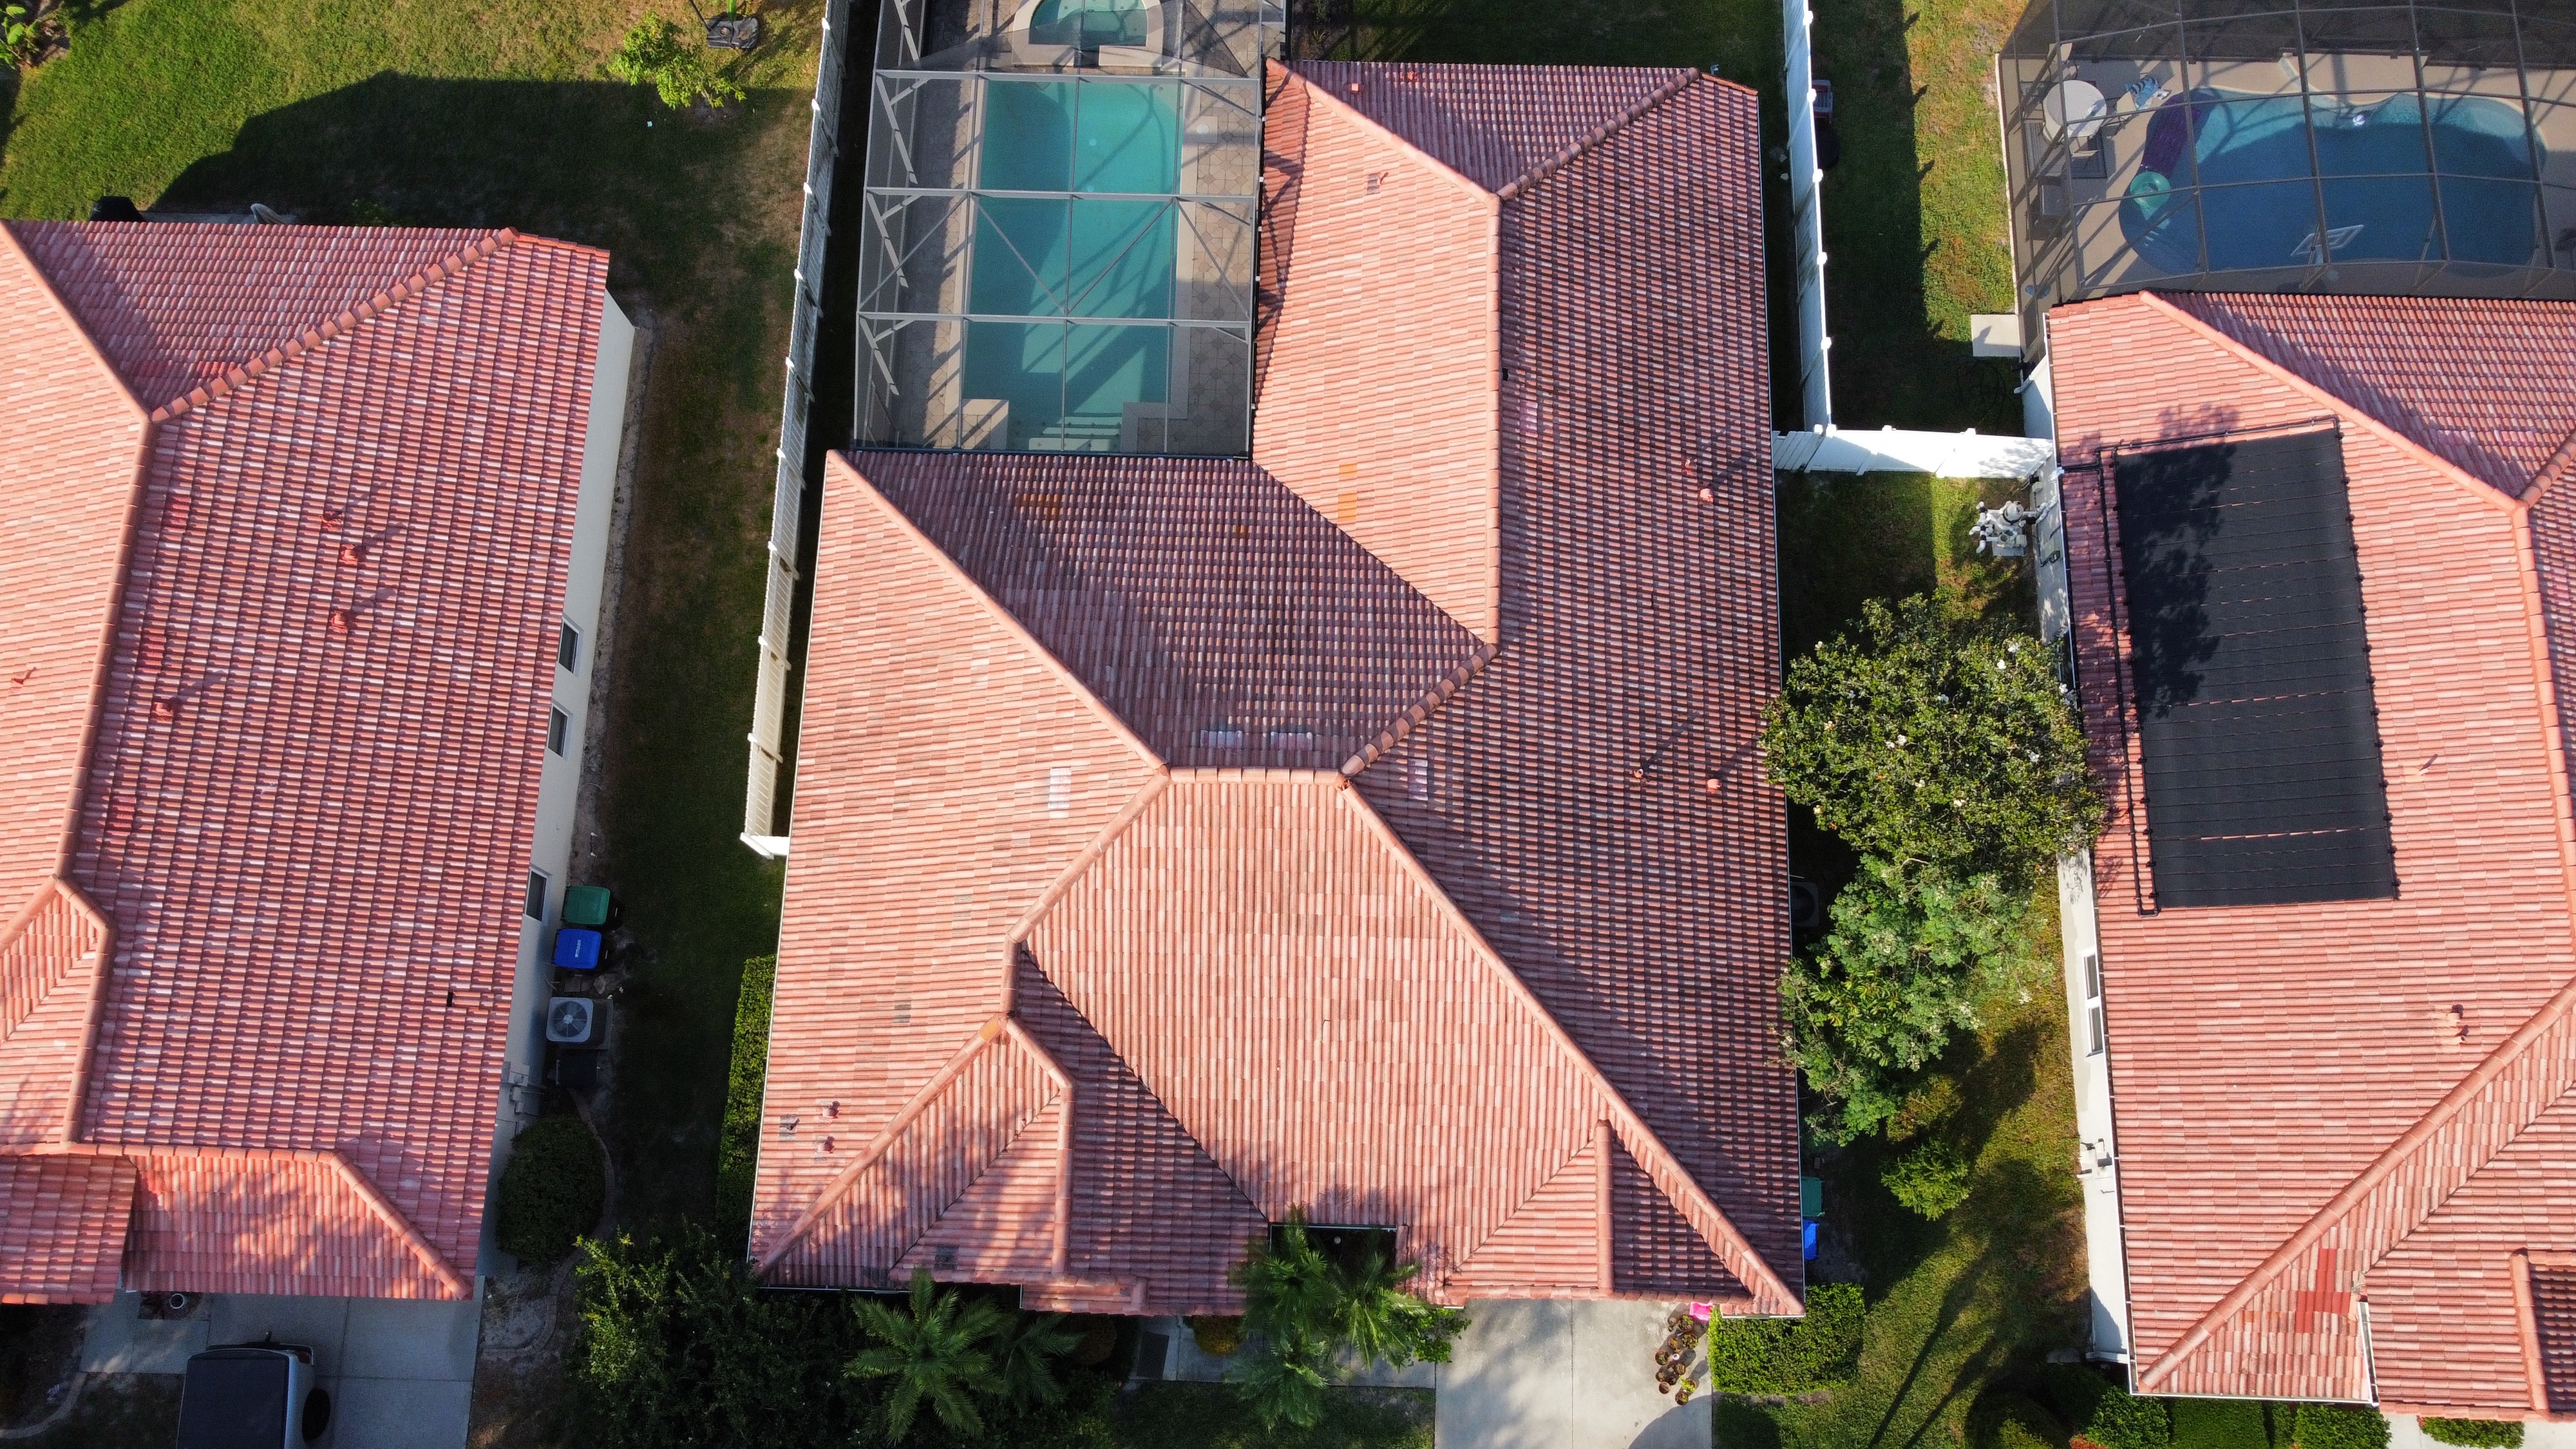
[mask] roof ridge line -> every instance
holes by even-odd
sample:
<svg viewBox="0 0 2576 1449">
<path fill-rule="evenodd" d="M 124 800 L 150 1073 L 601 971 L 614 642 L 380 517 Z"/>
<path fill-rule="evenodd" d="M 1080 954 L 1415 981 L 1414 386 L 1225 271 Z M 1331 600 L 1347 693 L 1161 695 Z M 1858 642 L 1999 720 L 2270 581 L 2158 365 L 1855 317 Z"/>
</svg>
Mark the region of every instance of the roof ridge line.
<svg viewBox="0 0 2576 1449">
<path fill-rule="evenodd" d="M 1631 123 L 1696 80 L 1700 72 L 1689 68 L 1679 68 L 1671 79 L 1652 93 L 1586 133 L 1554 155 L 1535 164 L 1521 176 L 1506 184 L 1495 194 L 1503 201 L 1513 200 L 1530 187 L 1546 179 L 1607 137 Z"/>
<path fill-rule="evenodd" d="M 1482 1239 L 1466 1251 L 1456 1255 L 1443 1279 L 1444 1283 L 1474 1262 L 1477 1254 L 1494 1241 L 1540 1193 L 1544 1191 L 1588 1153 L 1607 1150 L 1604 1139 L 1609 1122 L 1604 1118 L 1591 1123 L 1591 1129 L 1565 1158 L 1557 1164 L 1519 1201 L 1500 1217 Z"/>
<path fill-rule="evenodd" d="M 1498 646 L 1480 639 L 1467 660 L 1454 668 L 1380 732 L 1376 738 L 1364 744 L 1340 765 L 1340 773 L 1347 777 L 1362 773 L 1445 706 L 1498 652 Z"/>
<path fill-rule="evenodd" d="M 156 422 L 169 420 L 231 394 L 262 374 L 296 360 L 382 314 L 393 307 L 463 273 L 469 266 L 522 239 L 513 227 L 488 231 L 451 255 L 403 277 L 360 303 L 210 380 L 153 409 L 149 417 Z"/>
<path fill-rule="evenodd" d="M 1338 784 L 1346 806 L 1358 810 L 1360 819 L 1463 938 L 1473 954 L 1502 976 L 1506 991 L 1522 1002 L 1554 1041 L 1601 1092 L 1620 1142 L 1760 1306 L 1783 1312 L 1800 1301 L 1676 1157 L 1528 985 L 1473 924 L 1384 819 L 1346 779 Z M 1643 1142 L 1644 1152 L 1629 1143 Z"/>
<path fill-rule="evenodd" d="M 1056 1086 L 1056 1101 L 1061 1101 L 1054 1155 L 1056 1187 L 1050 1250 L 1050 1271 L 1060 1277 L 1068 1271 L 1070 1238 L 1070 1156 L 1072 1121 L 1076 1095 L 1075 1084 L 1050 1053 L 1023 1025 L 1006 1015 L 1002 1018 L 1005 1031 L 1015 1046 L 1032 1057 Z M 1045 1104 L 1029 1119 L 1032 1125 L 1050 1104 Z M 1017 1143 L 1018 1132 L 1004 1150 Z"/>
<path fill-rule="evenodd" d="M 2551 456 L 2527 483 L 2521 496 L 2524 502 L 2535 506 L 2557 483 L 2576 474 L 2576 429 L 2571 429 Z"/>
<path fill-rule="evenodd" d="M 0 222 L 0 247 L 5 247 L 34 280 L 44 296 L 79 339 L 90 359 L 106 377 L 116 392 L 134 411 L 138 419 L 149 420 L 149 412 L 118 371 L 75 311 L 65 300 L 49 275 L 38 265 L 17 236 L 14 223 Z"/>
<path fill-rule="evenodd" d="M 339 1168 L 350 1185 L 387 1226 L 391 1228 L 437 1277 L 461 1298 L 471 1297 L 471 1285 L 379 1189 L 375 1183 L 339 1150 L 314 1154 L 329 1160 Z"/>
<path fill-rule="evenodd" d="M 826 454 L 826 488 L 833 463 L 837 461 L 861 488 L 863 496 L 880 508 L 899 533 L 925 552 L 937 568 L 965 587 L 973 599 L 1017 639 L 1085 705 L 1115 731 L 1141 760 L 1153 769 L 1167 769 L 1167 763 L 1112 709 L 1103 701 L 1005 606 L 870 481 L 847 451 L 833 450 Z"/>
<path fill-rule="evenodd" d="M 2131 294 L 2192 330 L 2217 343 L 2287 385 L 2340 414 L 2349 413 L 2378 438 L 2420 463 L 2495 505 L 2515 512 L 2529 507 L 2529 498 L 2508 493 L 2429 449 L 2372 410 L 2341 397 L 2279 363 L 2237 337 L 2186 310 L 2150 289 Z"/>
<path fill-rule="evenodd" d="M 115 925 L 74 884 L 58 875 L 50 883 L 52 891 L 89 920 L 99 937 L 93 953 L 97 961 L 88 981 L 80 1048 L 71 1074 L 61 1131 L 64 1142 L 75 1141 L 94 1062 L 96 1036 L 104 1006 L 109 964 L 116 941 Z"/>
<path fill-rule="evenodd" d="M 1176 777 L 1186 777 L 1194 772 L 1169 770 L 1166 766 L 1129 798 L 1095 838 L 1087 844 L 1013 923 L 1005 934 L 1004 975 L 999 1016 L 1007 1020 L 1015 1005 L 1014 979 L 1016 955 L 1044 916 L 1173 783 Z"/>
<path fill-rule="evenodd" d="M 1403 153 L 1425 166 L 1437 177 L 1444 178 L 1477 199 L 1487 202 L 1498 210 L 1502 198 L 1426 151 L 1396 131 L 1366 114 L 1302 74 L 1274 60 L 1313 96 L 1323 97 L 1369 131 L 1391 143 Z"/>
<path fill-rule="evenodd" d="M 2350 1219 L 2370 1196 L 2429 1145 L 2441 1130 L 2466 1114 L 2475 1101 L 2531 1056 L 2533 1047 L 2553 1029 L 2571 1021 L 2571 1008 L 2576 1008 L 2576 980 L 2569 981 L 2373 1161 L 2199 1319 L 2138 1378 L 2140 1392 L 2151 1391 L 2329 1233 Z M 2462 1173 L 2463 1184 L 2562 1096 L 2570 1087 L 2563 1083 L 2557 1091 L 2537 1099 L 2501 1143 Z M 2456 1185 L 2408 1215 L 2409 1231 L 2440 1208 L 2460 1187 Z M 2365 1271 L 2403 1240 L 2403 1233 L 2356 1271 Z"/>
<path fill-rule="evenodd" d="M 988 1018 L 915 1095 L 875 1133 L 864 1148 L 830 1180 L 776 1244 L 754 1264 L 755 1276 L 766 1274 L 811 1229 L 824 1210 L 838 1200 L 868 1167 L 879 1160 L 906 1128 L 942 1096 L 990 1045 L 1009 1036 L 1008 1019 L 998 1015 Z"/>
</svg>

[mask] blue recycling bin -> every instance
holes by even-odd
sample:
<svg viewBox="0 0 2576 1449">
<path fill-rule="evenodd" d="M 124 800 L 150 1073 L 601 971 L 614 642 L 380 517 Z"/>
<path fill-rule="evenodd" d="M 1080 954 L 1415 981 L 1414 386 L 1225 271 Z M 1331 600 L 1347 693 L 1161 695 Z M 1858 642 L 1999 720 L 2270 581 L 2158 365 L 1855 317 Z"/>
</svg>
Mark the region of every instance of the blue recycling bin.
<svg viewBox="0 0 2576 1449">
<path fill-rule="evenodd" d="M 1817 1256 L 1818 1232 L 1820 1224 L 1816 1221 L 1811 1219 L 1803 1221 L 1803 1252 L 1805 1261 L 1813 1261 Z"/>
<path fill-rule="evenodd" d="M 601 933 L 593 929 L 567 927 L 557 933 L 552 956 L 552 964 L 559 968 L 578 971 L 589 971 L 598 968 L 601 951 Z"/>
</svg>

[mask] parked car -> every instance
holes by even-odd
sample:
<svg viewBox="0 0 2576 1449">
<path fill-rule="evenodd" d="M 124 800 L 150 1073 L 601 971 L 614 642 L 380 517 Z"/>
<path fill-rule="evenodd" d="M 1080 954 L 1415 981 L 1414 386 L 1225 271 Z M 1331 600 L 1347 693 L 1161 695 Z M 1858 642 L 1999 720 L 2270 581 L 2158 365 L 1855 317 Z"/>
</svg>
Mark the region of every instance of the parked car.
<svg viewBox="0 0 2576 1449">
<path fill-rule="evenodd" d="M 213 1347 L 192 1356 L 186 1366 L 177 1438 L 178 1449 L 298 1449 L 319 1439 L 329 1426 L 329 1394 L 316 1384 L 310 1346 L 265 1342 Z"/>
</svg>

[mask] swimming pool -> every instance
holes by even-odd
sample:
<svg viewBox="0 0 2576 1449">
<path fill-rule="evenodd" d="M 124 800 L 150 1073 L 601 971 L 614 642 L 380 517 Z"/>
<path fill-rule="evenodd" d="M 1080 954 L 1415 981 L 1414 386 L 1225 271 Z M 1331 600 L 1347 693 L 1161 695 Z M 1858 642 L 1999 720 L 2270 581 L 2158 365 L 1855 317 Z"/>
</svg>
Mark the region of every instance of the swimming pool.
<svg viewBox="0 0 2576 1449">
<path fill-rule="evenodd" d="M 1126 404 L 1167 401 L 1170 351 L 1168 328 L 1111 326 L 1091 319 L 1161 320 L 1173 316 L 1178 223 L 1170 196 L 1179 182 L 1178 86 L 1148 82 L 1100 79 L 1026 81 L 994 79 L 985 90 L 973 256 L 963 377 L 968 396 L 1009 402 L 1011 445 L 1096 446 L 1113 439 Z M 997 196 L 991 192 L 1035 192 L 1055 195 Z"/>
<path fill-rule="evenodd" d="M 2129 184 L 2119 212 L 2122 234 L 2142 259 L 2170 274 L 2368 261 L 2481 263 L 2530 266 L 2535 248 L 2535 146 L 2519 107 L 2487 98 L 2399 93 L 2367 103 L 2329 97 L 2255 96 L 2199 87 L 2156 107 L 2149 115 L 2142 167 Z"/>
</svg>

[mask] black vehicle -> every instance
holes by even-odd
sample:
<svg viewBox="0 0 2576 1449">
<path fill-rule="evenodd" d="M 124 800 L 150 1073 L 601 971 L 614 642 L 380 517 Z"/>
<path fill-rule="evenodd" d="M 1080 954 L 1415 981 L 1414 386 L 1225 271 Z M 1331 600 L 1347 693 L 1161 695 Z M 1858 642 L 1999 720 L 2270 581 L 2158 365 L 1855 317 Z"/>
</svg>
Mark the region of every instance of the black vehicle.
<svg viewBox="0 0 2576 1449">
<path fill-rule="evenodd" d="M 316 1384 L 310 1347 L 266 1342 L 209 1348 L 192 1356 L 186 1367 L 177 1438 L 178 1449 L 297 1449 L 318 1439 L 329 1426 L 330 1396 Z"/>
</svg>

